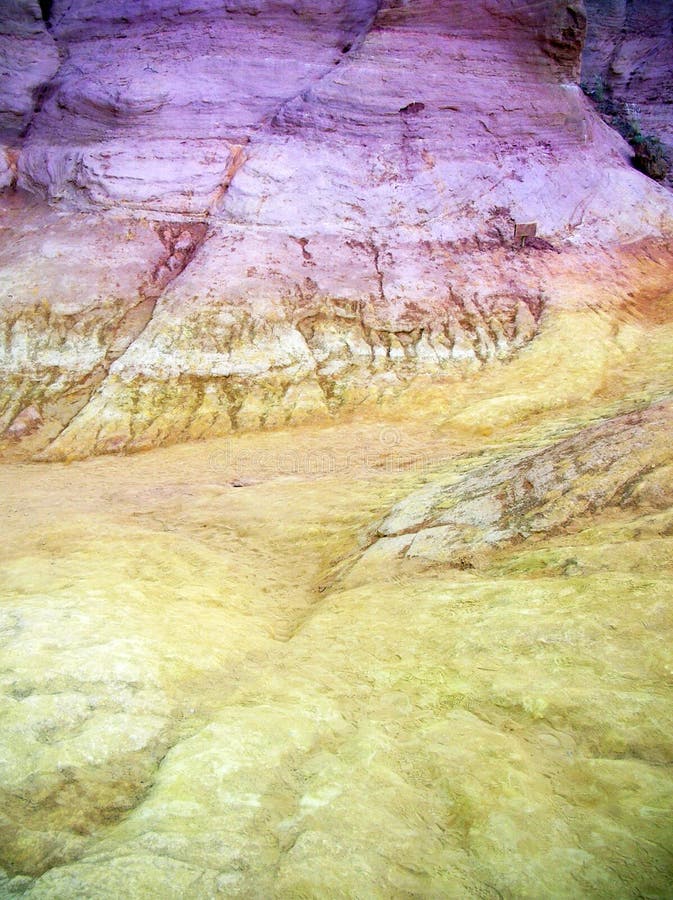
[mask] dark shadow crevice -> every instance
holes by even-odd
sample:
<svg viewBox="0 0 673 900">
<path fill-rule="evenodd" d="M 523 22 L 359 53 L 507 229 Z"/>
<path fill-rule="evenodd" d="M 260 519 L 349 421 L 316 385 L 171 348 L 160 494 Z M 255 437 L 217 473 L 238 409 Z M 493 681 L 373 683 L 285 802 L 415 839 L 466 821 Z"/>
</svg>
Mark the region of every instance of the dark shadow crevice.
<svg viewBox="0 0 673 900">
<path fill-rule="evenodd" d="M 53 4 L 53 0 L 39 0 L 39 4 L 42 15 L 43 20 L 48 28 L 51 21 L 51 17 Z"/>
</svg>

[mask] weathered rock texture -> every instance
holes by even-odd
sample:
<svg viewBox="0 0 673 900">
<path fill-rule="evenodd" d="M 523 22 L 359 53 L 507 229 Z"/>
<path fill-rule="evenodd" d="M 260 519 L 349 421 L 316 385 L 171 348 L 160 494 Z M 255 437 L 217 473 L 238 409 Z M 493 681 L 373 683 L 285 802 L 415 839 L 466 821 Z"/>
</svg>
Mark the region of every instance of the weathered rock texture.
<svg viewBox="0 0 673 900">
<path fill-rule="evenodd" d="M 583 58 L 582 77 L 589 87 L 596 86 L 597 81 L 602 89 L 614 97 L 633 105 L 633 117 L 639 119 L 644 132 L 654 134 L 673 148 L 673 117 L 670 112 L 673 98 L 673 5 L 667 0 L 586 0 L 589 22 L 586 47 Z"/>
<path fill-rule="evenodd" d="M 49 83 L 59 67 L 59 56 L 56 44 L 47 32 L 38 3 L 21 0 L 4 0 L 0 13 L 0 188 L 12 184 L 16 178 L 17 142 L 28 128 L 35 109 L 40 103 L 43 86 Z"/>
<path fill-rule="evenodd" d="M 547 301 L 563 302 L 561 251 L 567 273 L 591 260 L 571 255 L 590 242 L 597 261 L 609 246 L 673 233 L 671 195 L 631 168 L 626 143 L 602 122 L 577 85 L 586 22 L 582 4 L 573 2 L 387 2 L 330 0 L 322 3 L 181 1 L 108 4 L 55 0 L 47 29 L 33 0 L 9 6 L 4 26 L 8 77 L 5 182 L 19 189 L 5 199 L 5 268 L 0 306 L 4 327 L 2 419 L 7 445 L 57 458 L 134 448 L 244 428 L 295 422 L 395 393 L 416 377 L 464 376 L 520 350 L 539 331 Z M 515 221 L 537 221 L 541 240 L 521 249 L 512 240 Z M 33 408 L 44 424 L 23 428 L 27 408 Z"/>
<path fill-rule="evenodd" d="M 670 478 L 672 461 L 673 405 L 668 401 L 596 425 L 540 451 L 478 468 L 456 483 L 444 484 L 438 479 L 400 502 L 379 526 L 376 539 L 365 552 L 364 559 L 380 560 L 407 557 L 451 564 L 460 568 L 472 568 L 487 552 L 543 535 L 555 534 L 577 520 L 610 507 L 627 506 L 641 499 L 663 509 L 671 504 Z"/>
<path fill-rule="evenodd" d="M 670 461 L 670 404 L 600 425 L 575 422 L 573 439 L 530 455 L 509 447 L 498 456 L 515 492 L 533 481 L 528 511 L 515 496 L 511 518 L 527 524 L 549 521 L 553 491 L 564 489 L 575 470 L 586 495 L 570 490 L 575 516 L 569 526 L 486 555 L 483 566 L 467 571 L 385 560 L 383 574 L 364 570 L 356 587 L 323 581 L 399 496 L 440 473 L 444 483 L 477 463 L 487 446 L 475 439 L 468 457 L 453 457 L 448 434 L 432 448 L 426 428 L 401 426 L 399 451 L 420 445 L 430 456 L 416 475 L 386 469 L 389 446 L 380 440 L 381 426 L 344 422 L 328 429 L 231 435 L 226 442 L 166 448 L 124 459 L 89 460 L 69 466 L 0 465 L 4 513 L 0 560 L 0 897 L 165 900 L 329 898 L 667 897 L 670 883 L 673 732 L 672 665 L 673 512 L 669 463 L 638 475 L 635 467 Z M 446 494 L 465 517 L 479 486 L 473 467 L 469 482 Z M 317 450 L 337 468 L 300 467 L 290 479 L 280 460 L 313 458 Z M 492 467 L 483 486 L 485 531 L 497 491 Z M 253 479 L 244 490 L 232 486 L 245 456 Z M 367 455 L 366 469 L 354 467 L 353 448 L 359 444 Z M 604 505 L 614 486 L 616 506 Z"/>
</svg>

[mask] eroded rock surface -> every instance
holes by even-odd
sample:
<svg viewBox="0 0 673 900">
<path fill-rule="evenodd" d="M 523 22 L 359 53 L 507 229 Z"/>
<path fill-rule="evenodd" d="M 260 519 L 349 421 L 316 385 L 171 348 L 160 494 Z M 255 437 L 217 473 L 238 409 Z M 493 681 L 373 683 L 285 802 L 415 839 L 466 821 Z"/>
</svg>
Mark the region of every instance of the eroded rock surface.
<svg viewBox="0 0 673 900">
<path fill-rule="evenodd" d="M 47 28 L 36 4 L 25 0 L 7 14 L 8 70 L 17 97 L 8 130 L 7 180 L 21 190 L 7 195 L 3 424 L 12 452 L 60 458 L 145 447 L 245 428 L 293 423 L 398 393 L 417 377 L 463 377 L 517 354 L 545 325 L 544 303 L 563 304 L 562 270 L 555 256 L 566 256 L 566 273 L 585 265 L 589 276 L 625 242 L 666 239 L 673 227 L 671 194 L 631 168 L 627 145 L 601 121 L 577 85 L 585 19 L 581 4 L 551 1 L 543 4 L 423 2 L 407 5 L 356 0 L 320 4 L 168 2 L 104 6 L 84 0 L 55 0 Z M 523 248 L 513 241 L 514 224 L 535 220 L 540 240 Z M 27 435 L 13 420 L 34 405 L 45 425 Z M 49 47 L 40 66 L 20 62 L 18 48 Z M 51 204 L 48 212 L 34 207 L 36 194 Z M 61 319 L 64 302 L 78 321 Z M 133 258 L 134 277 L 121 278 Z"/>
<path fill-rule="evenodd" d="M 30 128 L 34 113 L 41 102 L 44 88 L 52 79 L 59 67 L 60 62 L 58 50 L 55 42 L 48 32 L 37 0 L 5 0 L 0 11 L 0 190 L 17 182 L 18 148 L 22 138 Z"/>
<path fill-rule="evenodd" d="M 2 238 L 0 300 L 0 428 L 3 452 L 19 458 L 0 467 L 4 533 L 0 552 L 0 896 L 52 899 L 426 897 L 664 897 L 670 892 L 673 706 L 671 699 L 672 481 L 673 207 L 669 193 L 630 168 L 627 145 L 601 121 L 576 84 L 586 17 L 579 2 L 513 0 L 293 2 L 286 0 L 54 0 L 47 23 L 34 0 L 6 0 L 0 12 Z M 539 237 L 523 246 L 513 241 L 514 223 L 535 221 Z M 102 453 L 152 448 L 131 458 L 75 459 Z M 359 416 L 329 417 L 372 400 Z"/>
<path fill-rule="evenodd" d="M 0 372 L 3 380 L 0 395 L 0 427 L 9 439 L 22 439 L 30 435 L 38 448 L 55 436 L 86 403 L 113 363 L 141 333 L 150 319 L 158 296 L 187 263 L 204 233 L 204 226 L 179 223 L 166 225 L 108 219 L 104 221 L 90 215 L 67 217 L 21 200 L 7 208 L 0 259 L 2 274 L 0 278 Z M 33 428 L 24 428 L 28 408 L 34 410 Z"/>
<path fill-rule="evenodd" d="M 423 260 L 435 283 L 410 284 L 405 246 L 378 246 L 351 240 L 318 238 L 309 242 L 280 236 L 272 230 L 245 232 L 225 230 L 210 235 L 195 265 L 164 295 L 152 321 L 128 351 L 110 367 L 108 377 L 89 404 L 46 451 L 49 457 L 74 457 L 123 447 L 140 448 L 181 439 L 228 433 L 231 429 L 290 424 L 320 417 L 400 390 L 416 377 L 471 374 L 490 362 L 508 359 L 536 335 L 544 303 L 540 285 L 516 284 L 510 272 L 510 291 L 468 292 L 449 263 L 426 254 Z M 228 259 L 226 286 L 219 284 L 222 259 Z M 329 261 L 338 258 L 347 267 L 335 272 Z"/>
<path fill-rule="evenodd" d="M 436 480 L 399 503 L 378 528 L 378 539 L 365 551 L 364 560 L 415 558 L 455 565 L 459 568 L 472 568 L 487 552 L 545 534 L 554 534 L 581 518 L 612 506 L 626 506 L 640 496 L 655 495 L 669 477 L 672 459 L 673 406 L 669 401 L 598 424 L 547 448 L 513 460 L 507 459 L 479 468 L 457 482 L 448 485 Z M 669 501 L 665 489 L 661 494 L 664 509 Z"/>
<path fill-rule="evenodd" d="M 583 60 L 582 77 L 589 87 L 598 87 L 608 94 L 631 105 L 633 119 L 638 121 L 644 133 L 657 136 L 673 149 L 673 119 L 670 110 L 673 99 L 673 45 L 671 39 L 673 28 L 673 9 L 667 0 L 586 0 L 589 23 L 586 47 Z"/>
<path fill-rule="evenodd" d="M 536 453 L 500 449 L 498 464 L 474 466 L 488 445 L 474 437 L 470 459 L 461 458 L 449 432 L 430 444 L 427 424 L 399 428 L 400 447 L 429 454 L 418 471 L 387 467 L 389 447 L 376 424 L 232 435 L 221 441 L 166 448 L 128 458 L 45 465 L 5 464 L 0 471 L 6 514 L 0 557 L 0 697 L 2 775 L 0 893 L 9 898 L 209 897 L 450 896 L 666 896 L 670 880 L 671 730 L 672 565 L 671 406 L 670 401 L 608 420 L 599 404 L 573 437 L 550 443 L 538 430 Z M 350 556 L 374 517 L 430 476 L 466 522 L 510 492 L 511 521 L 531 530 L 531 539 L 517 544 L 508 537 L 476 569 L 397 567 L 389 556 L 380 572 L 363 565 L 356 585 L 324 580 L 341 558 Z M 334 459 L 335 467 L 286 469 L 289 452 L 308 460 L 316 451 Z M 559 519 L 553 515 L 553 492 L 569 486 Z M 363 468 L 354 467 L 352 452 L 359 443 L 366 451 Z"/>
</svg>

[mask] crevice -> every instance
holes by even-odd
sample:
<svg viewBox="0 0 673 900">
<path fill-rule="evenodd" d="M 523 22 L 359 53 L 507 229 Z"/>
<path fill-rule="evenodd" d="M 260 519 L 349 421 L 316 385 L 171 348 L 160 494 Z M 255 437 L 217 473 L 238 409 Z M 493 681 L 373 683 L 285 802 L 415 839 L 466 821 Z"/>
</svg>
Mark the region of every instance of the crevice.
<svg viewBox="0 0 673 900">
<path fill-rule="evenodd" d="M 43 20 L 45 24 L 47 36 L 51 39 L 58 55 L 58 63 L 52 75 L 45 81 L 33 88 L 33 108 L 22 126 L 18 140 L 23 141 L 29 134 L 37 117 L 40 113 L 45 103 L 52 95 L 57 86 L 57 79 L 63 65 L 68 58 L 68 51 L 60 46 L 53 33 L 51 25 L 52 0 L 39 0 Z M 16 163 L 18 168 L 18 158 L 20 154 L 20 149 L 17 153 Z"/>
<path fill-rule="evenodd" d="M 39 0 L 39 4 L 43 20 L 47 28 L 49 28 L 51 23 L 51 17 L 53 4 L 53 0 Z"/>
<path fill-rule="evenodd" d="M 203 222 L 191 223 L 155 223 L 156 231 L 165 248 L 165 253 L 157 263 L 146 281 L 141 284 L 138 290 L 139 299 L 128 311 L 117 327 L 122 328 L 124 321 L 141 311 L 133 333 L 125 337 L 107 352 L 100 376 L 92 391 L 79 408 L 71 415 L 38 456 L 46 453 L 87 408 L 97 394 L 103 389 L 111 368 L 147 330 L 153 318 L 158 301 L 177 277 L 186 269 L 207 237 L 207 225 Z"/>
<path fill-rule="evenodd" d="M 223 178 L 215 192 L 210 205 L 205 215 L 209 217 L 215 212 L 218 206 L 226 194 L 235 176 L 247 159 L 245 152 L 245 148 L 249 142 L 248 138 L 244 144 L 235 144 L 230 146 L 231 157 Z"/>
<path fill-rule="evenodd" d="M 254 130 L 258 132 L 268 125 L 275 129 L 284 130 L 284 115 L 287 109 L 294 103 L 298 101 L 307 102 L 313 89 L 333 73 L 335 66 L 342 65 L 360 49 L 374 25 L 384 0 L 376 0 L 364 18 L 351 24 L 343 21 L 344 29 L 336 49 L 337 54 L 330 64 L 307 85 L 303 87 L 293 95 L 280 103 L 275 112 L 263 120 L 258 127 Z"/>
<path fill-rule="evenodd" d="M 370 240 L 369 244 L 373 259 L 378 288 L 378 295 L 381 302 L 385 304 L 386 303 L 386 299 L 384 287 L 384 277 L 380 262 L 380 249 L 374 242 Z"/>
<path fill-rule="evenodd" d="M 165 248 L 166 252 L 155 266 L 147 280 L 141 284 L 138 290 L 139 301 L 129 309 L 124 319 L 128 318 L 135 312 L 142 310 L 139 324 L 128 339 L 117 345 L 105 356 L 106 376 L 111 366 L 143 335 L 152 320 L 158 301 L 172 283 L 187 267 L 206 238 L 208 226 L 202 222 L 186 223 L 162 223 L 155 225 L 155 229 Z"/>
</svg>

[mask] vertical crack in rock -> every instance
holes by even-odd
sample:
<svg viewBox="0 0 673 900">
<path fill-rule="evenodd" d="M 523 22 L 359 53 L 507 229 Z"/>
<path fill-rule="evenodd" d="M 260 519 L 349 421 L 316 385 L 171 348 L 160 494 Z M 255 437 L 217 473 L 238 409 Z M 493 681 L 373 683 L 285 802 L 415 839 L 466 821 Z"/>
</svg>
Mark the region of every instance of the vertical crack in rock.
<svg viewBox="0 0 673 900">
<path fill-rule="evenodd" d="M 382 303 L 386 303 L 386 299 L 384 287 L 384 275 L 380 263 L 380 249 L 374 242 L 370 240 L 370 244 L 377 281 L 379 298 Z"/>
<path fill-rule="evenodd" d="M 39 0 L 39 5 L 41 10 L 42 16 L 44 22 L 46 27 L 49 29 L 53 3 L 52 0 Z"/>
<path fill-rule="evenodd" d="M 44 93 L 60 68 L 60 53 L 56 42 L 47 29 L 39 13 L 37 4 L 19 3 L 0 4 L 0 58 L 2 62 L 0 69 L 0 188 L 14 190 L 18 182 L 19 160 L 22 139 L 33 120 Z"/>
<path fill-rule="evenodd" d="M 244 164 L 246 160 L 245 148 L 249 142 L 249 138 L 245 144 L 234 144 L 230 146 L 230 151 L 231 157 L 221 182 L 216 190 L 209 208 L 205 217 L 209 217 L 214 213 L 226 194 L 235 176 Z"/>
<path fill-rule="evenodd" d="M 130 336 L 121 350 L 108 356 L 108 369 L 143 333 L 151 321 L 158 300 L 176 278 L 185 270 L 204 241 L 207 233 L 207 225 L 201 222 L 187 223 L 167 223 L 157 226 L 157 232 L 166 250 L 166 254 L 157 264 L 147 280 L 139 287 L 140 301 L 133 309 L 144 308 L 148 311 L 144 322 L 136 333 Z"/>
<path fill-rule="evenodd" d="M 58 55 L 58 64 L 49 78 L 42 82 L 33 89 L 33 108 L 22 128 L 19 138 L 23 142 L 30 133 L 34 123 L 46 100 L 50 96 L 58 82 L 58 77 L 62 67 L 68 58 L 68 50 L 60 45 L 52 30 L 45 19 L 46 34 L 55 47 Z M 16 161 L 17 170 L 21 150 L 17 148 Z"/>
<path fill-rule="evenodd" d="M 110 345 L 103 364 L 93 378 L 88 398 L 72 415 L 53 438 L 44 452 L 48 451 L 85 410 L 101 389 L 113 364 L 123 356 L 145 331 L 152 320 L 158 301 L 168 288 L 187 267 L 206 238 L 207 226 L 204 222 L 182 223 L 169 222 L 157 224 L 156 231 L 166 250 L 165 254 L 156 265 L 145 282 L 139 286 L 139 301 L 128 310 L 117 329 L 121 336 L 120 340 Z M 125 323 L 133 326 L 128 330 L 123 327 Z"/>
<path fill-rule="evenodd" d="M 375 23 L 380 10 L 383 4 L 383 0 L 370 1 L 365 3 L 360 15 L 355 14 L 354 21 L 345 16 L 343 23 L 343 29 L 341 55 L 313 79 L 310 84 L 286 99 L 277 107 L 276 111 L 260 123 L 254 130 L 258 132 L 264 131 L 269 125 L 275 130 L 284 131 L 290 123 L 286 117 L 293 104 L 306 102 L 310 99 L 312 91 L 323 81 L 333 74 L 334 68 L 355 55 L 362 46 Z"/>
</svg>

